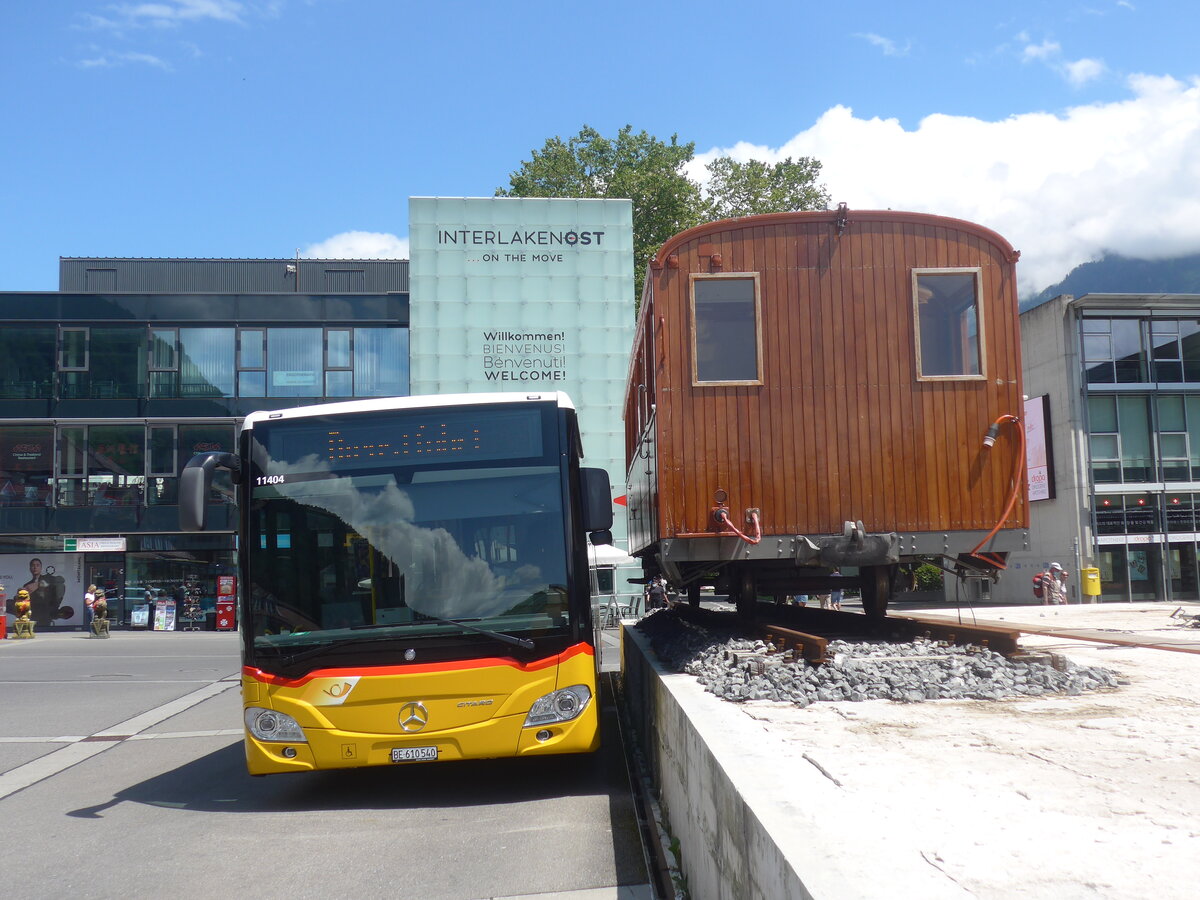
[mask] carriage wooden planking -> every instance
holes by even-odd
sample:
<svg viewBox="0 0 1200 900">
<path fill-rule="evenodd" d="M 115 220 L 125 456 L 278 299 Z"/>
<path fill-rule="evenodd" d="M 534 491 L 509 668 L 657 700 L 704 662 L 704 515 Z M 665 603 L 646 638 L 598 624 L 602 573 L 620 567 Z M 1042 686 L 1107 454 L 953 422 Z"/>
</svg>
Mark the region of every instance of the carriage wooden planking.
<svg viewBox="0 0 1200 900">
<path fill-rule="evenodd" d="M 636 328 L 624 407 L 630 552 L 695 596 L 698 583 L 712 580 L 744 602 L 747 596 L 826 590 L 833 567 L 855 566 L 875 612 L 881 612 L 897 564 L 927 559 L 985 574 L 1003 566 L 1004 552 L 1024 545 L 1029 516 L 1023 481 L 1021 362 L 1015 270 L 1018 254 L 1002 236 L 975 223 L 927 214 L 849 210 L 762 215 L 708 223 L 671 237 L 650 262 Z M 987 449 L 983 439 L 994 422 L 995 446 Z"/>
</svg>

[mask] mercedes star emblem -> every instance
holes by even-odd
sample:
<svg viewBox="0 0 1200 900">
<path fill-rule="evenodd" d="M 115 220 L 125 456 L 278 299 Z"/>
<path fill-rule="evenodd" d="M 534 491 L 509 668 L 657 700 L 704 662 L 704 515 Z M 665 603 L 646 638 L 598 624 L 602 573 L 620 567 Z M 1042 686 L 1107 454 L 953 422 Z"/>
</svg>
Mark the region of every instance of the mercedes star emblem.
<svg viewBox="0 0 1200 900">
<path fill-rule="evenodd" d="M 410 702 L 403 705 L 400 710 L 398 719 L 400 728 L 407 733 L 417 732 L 422 730 L 428 722 L 428 711 L 421 702 Z"/>
</svg>

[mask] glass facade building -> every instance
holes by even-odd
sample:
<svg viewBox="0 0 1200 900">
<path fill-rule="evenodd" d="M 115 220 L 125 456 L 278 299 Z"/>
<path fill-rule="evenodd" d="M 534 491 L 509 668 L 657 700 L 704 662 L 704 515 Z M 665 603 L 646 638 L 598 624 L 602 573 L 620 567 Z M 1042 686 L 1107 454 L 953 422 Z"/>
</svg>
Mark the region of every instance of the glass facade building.
<svg viewBox="0 0 1200 900">
<path fill-rule="evenodd" d="M 239 262 L 250 268 L 295 272 L 295 261 L 216 261 L 120 260 L 88 269 L 112 273 L 111 292 L 0 293 L 0 469 L 0 581 L 10 604 L 18 589 L 32 585 L 43 599 L 39 628 L 82 626 L 82 591 L 89 583 L 106 587 L 112 619 L 125 624 L 146 594 L 196 598 L 210 614 L 215 602 L 217 574 L 233 574 L 235 516 L 229 483 L 213 485 L 208 533 L 181 534 L 176 507 L 179 471 L 195 452 L 233 449 L 238 423 L 250 411 L 345 399 L 409 394 L 407 261 L 384 260 L 359 262 L 353 271 L 370 271 L 370 280 L 403 289 L 368 292 L 206 292 L 217 281 L 237 274 Z M 329 268 L 331 288 L 363 287 L 343 277 L 348 268 L 340 261 Z M 122 280 L 138 282 L 139 292 L 119 292 Z M 170 277 L 186 267 L 188 278 Z"/>
<path fill-rule="evenodd" d="M 1200 343 L 1200 295 L 1089 294 L 1080 297 L 1062 296 L 1021 314 L 1026 393 L 1048 396 L 1057 496 L 1031 502 L 1031 531 L 1036 552 L 1021 563 L 1035 569 L 1054 559 L 1073 569 L 1098 568 L 1103 601 L 1200 601 Z M 1028 597 L 1028 580 L 1017 579 L 1016 592 Z M 1078 600 L 1078 578 L 1072 584 Z"/>
</svg>

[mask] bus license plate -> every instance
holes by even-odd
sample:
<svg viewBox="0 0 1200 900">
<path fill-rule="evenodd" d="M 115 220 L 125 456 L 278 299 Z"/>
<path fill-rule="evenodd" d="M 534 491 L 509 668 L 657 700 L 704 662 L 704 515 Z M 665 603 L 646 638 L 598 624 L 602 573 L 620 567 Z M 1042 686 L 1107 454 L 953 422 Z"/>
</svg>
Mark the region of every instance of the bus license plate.
<svg viewBox="0 0 1200 900">
<path fill-rule="evenodd" d="M 424 746 L 422 747 L 415 747 L 393 748 L 391 752 L 391 762 L 426 761 L 436 761 L 438 757 L 438 748 L 434 746 Z"/>
</svg>

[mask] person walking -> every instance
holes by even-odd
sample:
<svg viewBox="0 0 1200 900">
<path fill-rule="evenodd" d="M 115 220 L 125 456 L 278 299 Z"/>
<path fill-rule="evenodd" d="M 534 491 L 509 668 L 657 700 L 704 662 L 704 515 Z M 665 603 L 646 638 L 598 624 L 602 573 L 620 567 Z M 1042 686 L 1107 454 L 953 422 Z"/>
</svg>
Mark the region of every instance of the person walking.
<svg viewBox="0 0 1200 900">
<path fill-rule="evenodd" d="M 1061 565 L 1056 562 L 1051 562 L 1049 569 L 1049 577 L 1044 580 L 1044 600 L 1047 605 L 1066 605 L 1066 598 L 1065 573 Z"/>
</svg>

